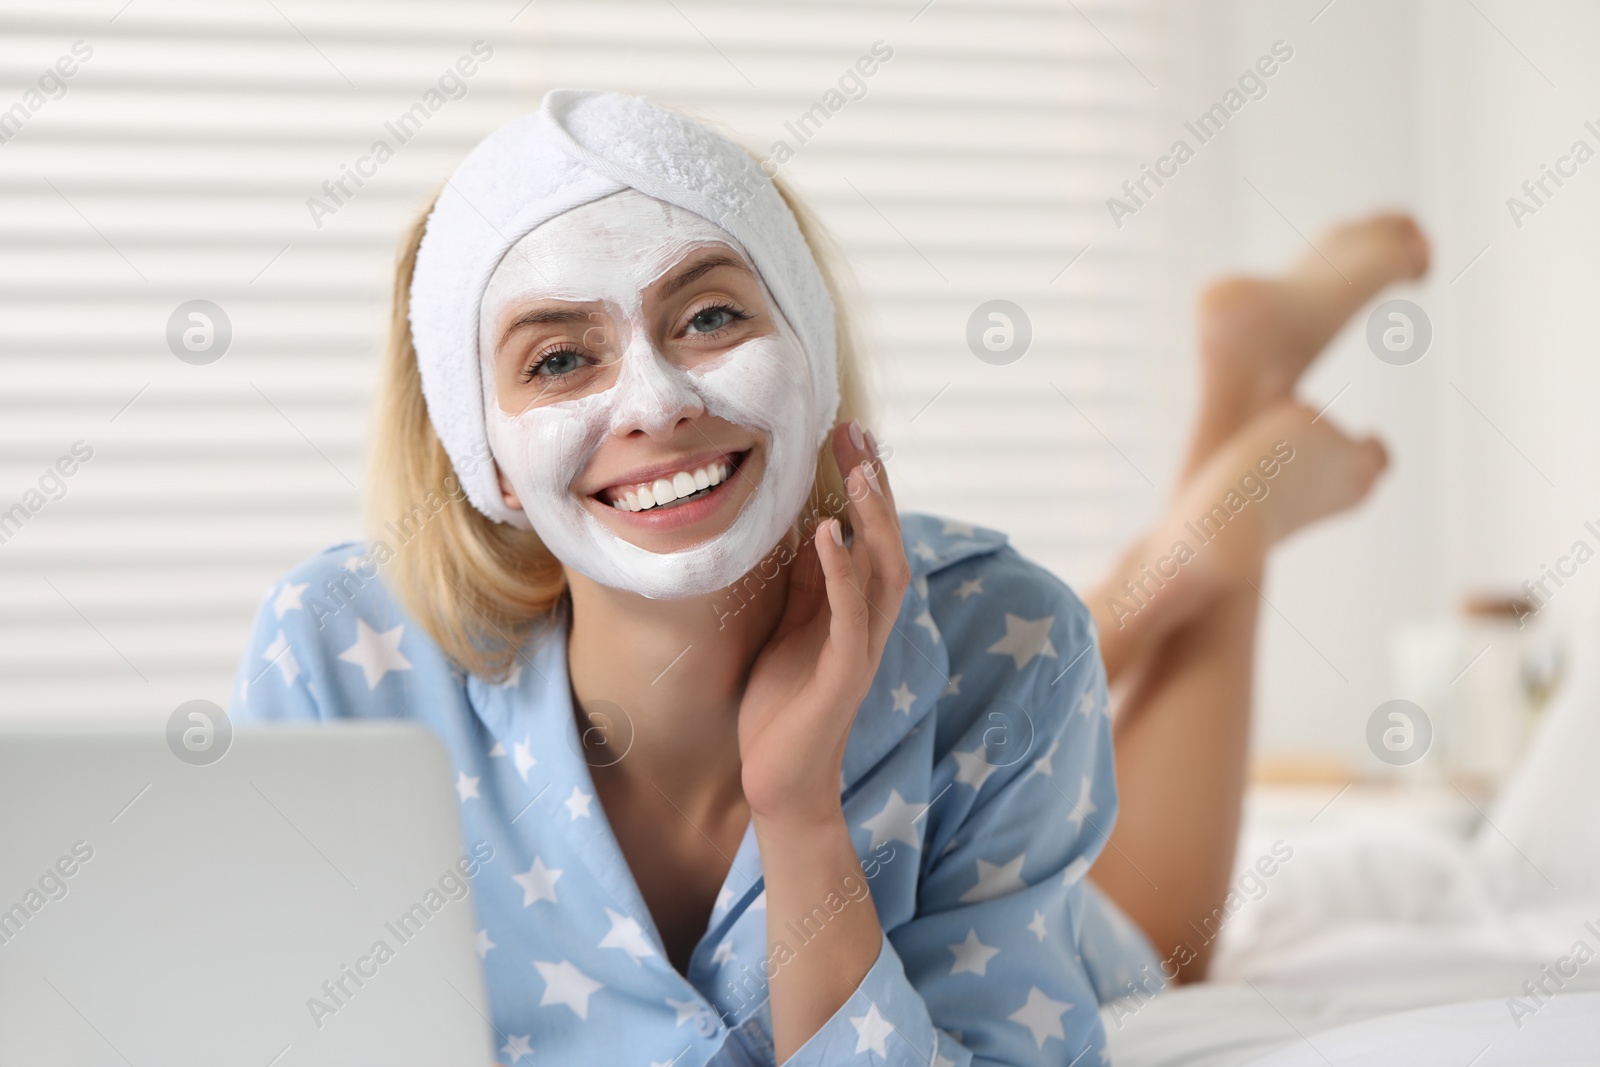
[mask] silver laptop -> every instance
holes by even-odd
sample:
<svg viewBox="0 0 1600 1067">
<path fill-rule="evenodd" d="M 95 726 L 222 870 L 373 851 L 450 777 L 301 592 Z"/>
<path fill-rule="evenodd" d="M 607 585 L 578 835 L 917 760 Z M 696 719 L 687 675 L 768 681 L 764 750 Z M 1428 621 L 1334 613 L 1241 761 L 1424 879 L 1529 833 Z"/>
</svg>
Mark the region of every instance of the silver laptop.
<svg viewBox="0 0 1600 1067">
<path fill-rule="evenodd" d="M 161 1067 L 492 1064 L 494 1057 L 481 969 L 475 946 L 475 878 L 493 875 L 497 860 L 486 842 L 463 842 L 445 751 L 420 727 L 400 723 L 232 727 L 197 703 L 198 712 L 150 727 L 0 723 L 0 1064 L 34 1067 Z"/>
</svg>

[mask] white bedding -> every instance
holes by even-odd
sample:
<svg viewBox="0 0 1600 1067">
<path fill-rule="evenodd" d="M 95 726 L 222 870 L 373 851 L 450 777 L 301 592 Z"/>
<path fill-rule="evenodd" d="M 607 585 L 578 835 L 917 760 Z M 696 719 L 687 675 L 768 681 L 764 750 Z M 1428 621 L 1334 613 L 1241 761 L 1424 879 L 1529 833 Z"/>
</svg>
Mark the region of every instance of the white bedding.
<svg viewBox="0 0 1600 1067">
<path fill-rule="evenodd" d="M 1586 643 L 1569 681 L 1550 707 L 1527 755 L 1476 833 L 1467 839 L 1389 811 L 1370 819 L 1308 825 L 1290 837 L 1295 855 L 1224 928 L 1208 982 L 1108 1004 L 1101 1010 L 1116 1067 L 1364 1067 L 1426 1065 L 1469 1067 L 1600 1062 L 1600 773 L 1600 641 Z M 1269 841 L 1246 833 L 1239 848 L 1241 866 L 1264 852 Z"/>
<path fill-rule="evenodd" d="M 1342 953 L 1323 946 L 1277 976 L 1202 983 L 1166 991 L 1142 1003 L 1128 999 L 1102 1008 L 1115 1067 L 1269 1067 L 1438 1063 L 1466 1067 L 1487 1045 L 1492 1047 L 1472 1067 L 1569 1062 L 1600 1063 L 1600 960 L 1583 968 L 1518 1028 L 1506 999 L 1522 993 L 1522 982 L 1538 979 L 1541 961 L 1477 954 L 1444 944 L 1426 945 L 1419 938 L 1385 940 L 1393 931 L 1353 931 Z M 1419 1049 L 1443 1049 L 1437 1059 L 1422 1058 Z M 1475 1042 L 1464 1056 L 1452 1057 L 1459 1044 Z"/>
</svg>

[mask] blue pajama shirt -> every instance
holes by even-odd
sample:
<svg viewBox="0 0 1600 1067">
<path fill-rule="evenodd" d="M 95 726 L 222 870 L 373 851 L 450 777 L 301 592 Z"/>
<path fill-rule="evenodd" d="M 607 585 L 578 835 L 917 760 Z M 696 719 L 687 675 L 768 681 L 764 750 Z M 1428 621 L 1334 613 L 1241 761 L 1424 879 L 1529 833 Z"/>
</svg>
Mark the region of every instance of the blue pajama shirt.
<svg viewBox="0 0 1600 1067">
<path fill-rule="evenodd" d="M 794 1067 L 1101 1063 L 1106 1053 L 1098 1004 L 1150 955 L 1148 944 L 1083 877 L 1106 841 L 1117 807 L 1105 680 L 1090 612 L 1062 582 L 1017 554 L 997 531 L 906 513 L 901 522 L 913 577 L 875 678 L 850 731 L 840 777 L 844 815 L 868 881 L 842 886 L 769 952 L 762 868 L 753 830 L 748 828 L 685 975 L 673 968 L 596 794 L 577 734 L 567 670 L 564 616 L 534 635 L 505 685 L 463 674 L 390 596 L 359 541 L 336 545 L 297 566 L 265 595 L 239 667 L 230 714 L 237 721 L 408 718 L 427 725 L 444 741 L 454 764 L 465 841 L 488 841 L 495 855 L 471 881 L 500 1062 L 517 1065 L 771 1065 L 774 1061 L 766 980 L 843 908 L 862 906 L 868 888 L 884 932 L 876 961 L 851 998 L 786 1062 Z"/>
</svg>

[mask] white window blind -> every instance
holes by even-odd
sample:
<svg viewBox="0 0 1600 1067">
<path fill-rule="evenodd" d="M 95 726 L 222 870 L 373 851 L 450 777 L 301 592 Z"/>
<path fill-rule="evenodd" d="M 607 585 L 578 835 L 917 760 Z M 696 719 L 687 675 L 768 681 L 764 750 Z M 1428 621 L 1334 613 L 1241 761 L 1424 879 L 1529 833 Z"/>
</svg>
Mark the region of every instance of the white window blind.
<svg viewBox="0 0 1600 1067">
<path fill-rule="evenodd" d="M 0 531 L 0 712 L 163 712 L 195 696 L 222 702 L 259 597 L 289 565 L 335 541 L 358 537 L 366 420 L 399 229 L 477 139 L 563 83 L 632 90 L 722 121 L 765 155 L 782 138 L 795 152 L 781 167 L 841 241 L 863 286 L 881 438 L 896 447 L 891 468 L 902 504 L 1008 530 L 1021 547 L 1071 580 L 1085 580 L 1148 503 L 1159 417 L 1143 252 L 1108 226 L 1103 202 L 1142 159 L 1155 95 L 1136 66 L 1144 42 L 1138 5 L 974 0 L 748 3 L 675 0 L 465 0 L 455 3 L 275 0 L 240 4 L 31 0 L 0 12 L 0 189 L 0 510 L 23 506 Z M 1032 322 L 1030 351 L 1006 367 L 982 362 L 967 347 L 968 316 L 992 298 L 1016 302 Z M 231 324 L 231 346 L 215 363 L 187 364 L 168 348 L 168 318 L 190 300 L 212 301 Z M 61 56 L 77 59 L 73 75 L 51 77 Z"/>
</svg>

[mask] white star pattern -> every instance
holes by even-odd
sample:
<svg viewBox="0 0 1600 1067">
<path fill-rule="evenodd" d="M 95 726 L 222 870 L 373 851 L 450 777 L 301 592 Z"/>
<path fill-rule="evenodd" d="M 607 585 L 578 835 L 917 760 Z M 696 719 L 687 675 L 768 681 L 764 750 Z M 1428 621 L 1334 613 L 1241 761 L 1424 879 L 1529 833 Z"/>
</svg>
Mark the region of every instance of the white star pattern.
<svg viewBox="0 0 1600 1067">
<path fill-rule="evenodd" d="M 693 1000 L 678 1001 L 668 997 L 665 1003 L 674 1009 L 676 1014 L 675 1026 L 681 1026 L 699 1014 L 701 1010 L 701 1002 Z"/>
<path fill-rule="evenodd" d="M 1053 776 L 1053 757 L 1060 747 L 1060 738 L 1052 739 L 1051 746 L 1043 756 L 1035 760 L 1029 772 L 1029 776 L 1036 774 L 1042 774 L 1048 776 Z"/>
<path fill-rule="evenodd" d="M 530 1035 L 509 1035 L 506 1045 L 500 1050 L 508 1057 L 509 1063 L 514 1064 L 518 1062 L 525 1056 L 531 1055 Z"/>
<path fill-rule="evenodd" d="M 880 1013 L 875 1005 L 869 1003 L 868 1011 L 864 1016 L 850 1016 L 850 1021 L 855 1028 L 858 1036 L 855 1052 L 858 1056 L 863 1052 L 870 1051 L 881 1057 L 887 1057 L 886 1039 L 893 1033 L 893 1027 Z"/>
<path fill-rule="evenodd" d="M 589 996 L 604 987 L 603 983 L 590 978 L 568 960 L 557 963 L 535 960 L 533 964 L 546 983 L 546 988 L 539 1002 L 541 1006 L 560 1004 L 566 1005 L 582 1019 L 587 1019 Z"/>
<path fill-rule="evenodd" d="M 547 900 L 559 904 L 554 886 L 564 872 L 560 869 L 548 868 L 541 857 L 536 857 L 530 869 L 522 874 L 513 875 L 513 879 L 524 888 L 523 906 L 528 907 L 540 900 Z"/>
<path fill-rule="evenodd" d="M 962 942 L 947 946 L 956 958 L 950 973 L 952 975 L 969 971 L 984 977 L 987 964 L 994 956 L 999 954 L 1000 949 L 984 945 L 979 939 L 974 929 L 969 928 L 966 939 Z"/>
<path fill-rule="evenodd" d="M 297 585 L 285 582 L 274 601 L 273 607 L 276 619 L 281 620 L 287 611 L 302 608 L 301 597 L 305 590 L 309 588 L 309 583 Z"/>
<path fill-rule="evenodd" d="M 896 629 L 837 775 L 855 848 L 891 870 L 869 886 L 881 914 L 919 920 L 895 932 L 898 948 L 919 966 L 875 974 L 825 1027 L 832 1058 L 856 1067 L 886 1067 L 909 1055 L 924 1067 L 951 1067 L 971 1055 L 964 1048 L 1012 1049 L 1012 1059 L 1067 1062 L 1089 1045 L 1096 1004 L 1084 973 L 1137 972 L 1142 935 L 1091 908 L 1081 916 L 1070 905 L 1086 879 L 1097 813 L 1098 767 L 1109 766 L 1111 706 L 1093 667 L 1090 617 L 1081 603 L 985 528 L 907 512 L 902 518 L 912 591 L 891 611 Z M 563 743 L 574 709 L 564 675 L 567 630 L 559 626 L 509 661 L 499 682 L 453 667 L 382 583 L 363 580 L 382 568 L 363 546 L 346 545 L 278 578 L 259 599 L 250 657 L 236 684 L 239 719 L 401 716 L 430 726 L 445 740 L 465 842 L 494 842 L 494 858 L 473 881 L 476 917 L 467 930 L 489 985 L 515 994 L 494 1019 L 501 1045 L 489 1059 L 508 1067 L 599 1060 L 643 1067 L 680 1067 L 709 1055 L 736 1028 L 711 986 L 745 985 L 763 951 L 769 911 L 752 839 L 715 889 L 709 930 L 701 926 L 694 985 L 672 966 L 643 902 L 616 883 L 620 842 L 578 751 Z M 973 723 L 998 706 L 1029 706 L 1053 680 L 1059 727 L 1006 759 Z M 355 588 L 340 562 L 363 562 L 360 596 L 320 628 L 312 617 L 328 614 L 326 577 Z M 897 1006 L 914 993 L 938 1009 L 919 1049 Z M 930 788 L 929 757 L 948 760 Z M 1069 945 L 1082 918 L 1084 945 Z"/>
<path fill-rule="evenodd" d="M 531 753 L 530 738 L 526 736 L 522 741 L 513 743 L 513 756 L 515 768 L 525 783 L 527 780 L 529 770 L 537 763 Z"/>
<path fill-rule="evenodd" d="M 654 949 L 647 941 L 640 925 L 634 918 L 618 913 L 608 907 L 604 909 L 611 923 L 611 928 L 599 942 L 599 947 L 619 949 L 625 952 L 635 965 L 639 965 L 643 958 L 657 955 Z"/>
<path fill-rule="evenodd" d="M 1025 1006 L 1006 1017 L 1030 1029 L 1040 1050 L 1048 1038 L 1066 1039 L 1061 1020 L 1066 1011 L 1073 1008 L 1071 1003 L 1053 1000 L 1035 986 L 1030 990 Z"/>
<path fill-rule="evenodd" d="M 338 659 L 361 666 L 369 690 L 373 689 L 389 671 L 411 670 L 412 665 L 399 650 L 405 627 L 402 623 L 386 631 L 378 631 L 367 624 L 365 620 L 357 618 L 357 638 L 354 644 L 339 654 Z"/>
<path fill-rule="evenodd" d="M 572 821 L 591 816 L 590 805 L 594 798 L 592 794 L 584 793 L 579 787 L 574 786 L 571 795 L 563 803 L 568 810 Z"/>
<path fill-rule="evenodd" d="M 1074 825 L 1075 829 L 1081 832 L 1085 819 L 1097 811 L 1097 806 L 1091 801 L 1090 797 L 1092 782 L 1088 775 L 1082 775 L 1079 795 L 1068 821 Z"/>
<path fill-rule="evenodd" d="M 299 673 L 298 662 L 284 632 L 280 630 L 276 638 L 262 650 L 262 658 L 277 665 L 282 675 L 285 685 L 292 685 Z"/>
<path fill-rule="evenodd" d="M 986 901 L 1027 887 L 1020 875 L 1026 854 L 1019 854 L 1016 858 L 1005 864 L 993 864 L 981 859 L 975 860 L 979 882 L 960 896 L 959 901 L 971 903 Z"/>
<path fill-rule="evenodd" d="M 343 561 L 342 566 L 353 573 L 357 571 L 367 564 L 367 558 L 357 555 L 353 555 L 348 557 Z"/>
<path fill-rule="evenodd" d="M 869 848 L 876 849 L 880 844 L 890 841 L 902 841 L 914 849 L 920 849 L 920 833 L 915 821 L 923 814 L 921 808 L 904 800 L 897 790 L 892 789 L 883 809 L 876 815 L 862 821 L 859 825 L 872 833 Z"/>
<path fill-rule="evenodd" d="M 1056 658 L 1058 654 L 1050 639 L 1050 631 L 1054 621 L 1053 615 L 1034 620 L 1028 620 L 1007 612 L 1005 616 L 1006 635 L 988 648 L 987 652 L 1013 656 L 1017 670 L 1021 670 L 1035 657 Z"/>
<path fill-rule="evenodd" d="M 1077 713 L 1081 714 L 1086 718 L 1091 717 L 1095 707 L 1095 700 L 1091 691 L 1086 690 L 1080 697 L 1076 709 Z"/>
<path fill-rule="evenodd" d="M 969 785 L 976 791 L 981 790 L 984 784 L 996 768 L 987 759 L 987 750 L 982 744 L 970 752 L 951 752 L 958 765 L 958 769 L 955 779 L 957 783 Z"/>
</svg>

